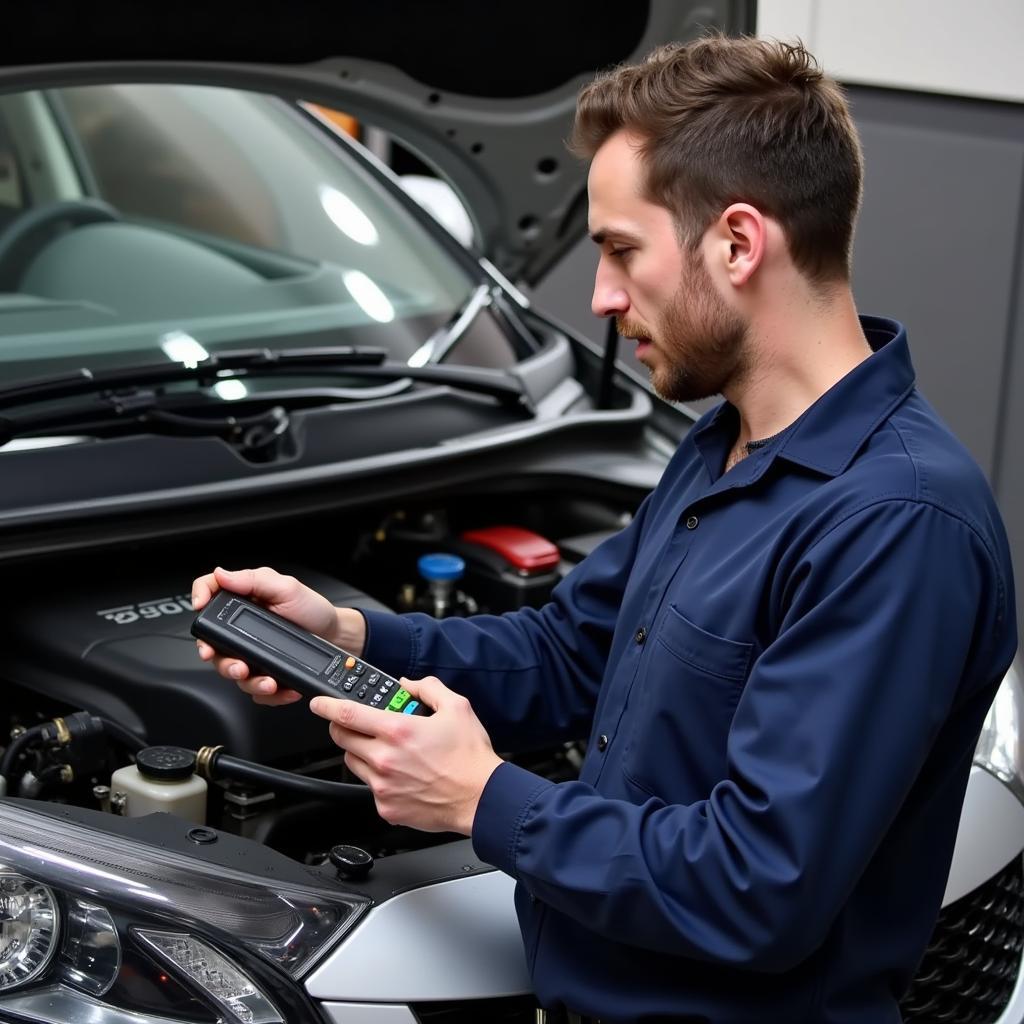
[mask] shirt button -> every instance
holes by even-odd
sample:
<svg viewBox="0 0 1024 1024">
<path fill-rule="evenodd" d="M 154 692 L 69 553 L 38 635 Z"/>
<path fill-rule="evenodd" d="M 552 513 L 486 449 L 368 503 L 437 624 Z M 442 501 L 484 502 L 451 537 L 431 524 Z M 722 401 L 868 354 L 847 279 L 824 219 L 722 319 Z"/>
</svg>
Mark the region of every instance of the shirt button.
<svg viewBox="0 0 1024 1024">
<path fill-rule="evenodd" d="M 597 744 L 599 752 L 604 752 L 607 748 L 609 740 L 607 734 L 602 734 L 598 737 Z"/>
<path fill-rule="evenodd" d="M 646 639 L 647 633 L 645 627 L 641 626 L 637 630 L 634 637 L 635 642 L 639 645 L 643 645 Z"/>
<path fill-rule="evenodd" d="M 696 529 L 699 524 L 699 520 L 697 516 L 691 514 L 687 519 L 685 524 L 687 529 L 692 530 Z"/>
</svg>

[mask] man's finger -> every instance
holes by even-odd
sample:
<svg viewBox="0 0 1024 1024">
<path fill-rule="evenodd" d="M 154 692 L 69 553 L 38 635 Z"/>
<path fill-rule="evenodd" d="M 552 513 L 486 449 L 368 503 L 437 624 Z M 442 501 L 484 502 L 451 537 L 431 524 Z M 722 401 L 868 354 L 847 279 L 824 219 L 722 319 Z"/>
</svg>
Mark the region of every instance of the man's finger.
<svg viewBox="0 0 1024 1024">
<path fill-rule="evenodd" d="M 294 703 L 303 699 L 303 695 L 296 691 L 279 688 L 276 693 L 268 696 L 260 695 L 254 695 L 252 699 L 254 703 L 261 705 L 275 707 Z"/>
<path fill-rule="evenodd" d="M 332 741 L 344 750 L 357 756 L 362 760 L 370 764 L 374 762 L 375 754 L 379 754 L 383 748 L 380 741 L 360 733 L 349 730 L 334 722 L 330 722 L 329 731 Z"/>
<path fill-rule="evenodd" d="M 238 681 L 236 686 L 244 693 L 252 697 L 256 703 L 268 706 L 274 706 L 293 703 L 302 699 L 302 695 L 294 690 L 284 688 L 269 676 L 261 675 Z"/>
<path fill-rule="evenodd" d="M 389 719 L 395 716 L 393 712 L 362 706 L 355 701 L 319 696 L 311 700 L 309 707 L 313 713 L 350 731 L 373 737 L 390 735 L 393 726 Z"/>
<path fill-rule="evenodd" d="M 248 665 L 243 661 L 231 659 L 222 659 L 218 666 L 218 671 L 223 675 L 233 680 L 238 681 L 247 679 L 250 673 Z"/>
<path fill-rule="evenodd" d="M 239 680 L 238 685 L 239 689 L 248 694 L 253 696 L 262 695 L 272 695 L 278 692 L 279 688 L 275 680 L 268 676 L 264 675 L 259 675 L 247 679 Z"/>
<path fill-rule="evenodd" d="M 346 752 L 344 760 L 346 767 L 363 782 L 372 787 L 372 782 L 374 778 L 374 774 L 371 768 L 363 759 L 350 752 Z M 331 728 L 332 730 L 336 727 L 332 724 Z"/>
</svg>

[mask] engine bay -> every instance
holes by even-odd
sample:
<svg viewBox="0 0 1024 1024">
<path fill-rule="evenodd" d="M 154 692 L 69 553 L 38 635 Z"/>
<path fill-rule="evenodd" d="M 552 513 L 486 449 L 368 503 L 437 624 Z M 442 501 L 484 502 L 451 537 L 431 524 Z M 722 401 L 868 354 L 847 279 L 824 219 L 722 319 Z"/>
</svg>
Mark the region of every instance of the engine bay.
<svg viewBox="0 0 1024 1024">
<path fill-rule="evenodd" d="M 201 825 L 257 842 L 309 866 L 335 862 L 340 846 L 375 859 L 437 845 L 453 838 L 389 825 L 377 816 L 369 790 L 344 767 L 344 753 L 332 743 L 322 720 L 310 714 L 305 701 L 280 709 L 257 705 L 198 658 L 192 635 L 191 581 L 219 564 L 234 568 L 265 564 L 300 579 L 339 606 L 423 612 L 440 617 L 542 606 L 560 580 L 600 541 L 627 523 L 635 505 L 620 495 L 581 496 L 556 489 L 514 503 L 503 493 L 455 495 L 392 509 L 323 513 L 206 536 L 130 545 L 8 568 L 2 630 L 5 746 L 0 766 L 7 795 L 132 817 L 163 808 Z M 583 753 L 582 740 L 549 749 L 500 752 L 554 781 L 575 778 Z M 456 578 L 430 571 L 439 554 L 462 566 Z M 174 771 L 182 781 L 168 786 Z"/>
</svg>

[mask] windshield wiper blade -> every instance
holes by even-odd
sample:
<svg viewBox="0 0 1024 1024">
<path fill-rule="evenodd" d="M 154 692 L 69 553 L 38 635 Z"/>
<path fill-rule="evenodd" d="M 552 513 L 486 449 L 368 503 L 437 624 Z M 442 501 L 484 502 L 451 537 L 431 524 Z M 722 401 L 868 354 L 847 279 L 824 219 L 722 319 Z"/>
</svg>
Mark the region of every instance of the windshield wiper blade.
<svg viewBox="0 0 1024 1024">
<path fill-rule="evenodd" d="M 193 380 L 201 386 L 215 384 L 229 376 L 243 379 L 254 376 L 309 376 L 313 374 L 337 374 L 349 378 L 400 381 L 406 380 L 451 387 L 458 391 L 479 393 L 531 413 L 533 406 L 520 378 L 504 371 L 445 365 L 409 366 L 406 362 L 387 361 L 385 350 L 366 348 L 321 348 L 315 349 L 223 351 L 190 367 L 177 363 L 145 364 L 94 372 L 87 368 L 26 381 L 0 388 L 0 409 L 78 395 L 98 394 L 97 404 L 91 402 L 83 411 L 93 415 L 105 407 L 108 413 L 131 416 L 163 403 L 164 393 L 152 390 L 162 384 Z M 0 432 L 6 440 L 48 422 L 73 420 L 75 409 L 41 417 L 20 415 L 3 419 Z"/>
<path fill-rule="evenodd" d="M 284 349 L 244 349 L 219 351 L 191 366 L 176 362 L 145 363 L 97 371 L 84 367 L 62 373 L 33 378 L 0 388 L 0 409 L 30 401 L 38 401 L 97 391 L 191 380 L 215 382 L 224 371 L 244 373 L 269 369 L 290 372 L 304 369 L 333 370 L 348 373 L 350 369 L 378 366 L 384 363 L 388 354 L 384 348 L 356 346 L 324 347 Z"/>
</svg>

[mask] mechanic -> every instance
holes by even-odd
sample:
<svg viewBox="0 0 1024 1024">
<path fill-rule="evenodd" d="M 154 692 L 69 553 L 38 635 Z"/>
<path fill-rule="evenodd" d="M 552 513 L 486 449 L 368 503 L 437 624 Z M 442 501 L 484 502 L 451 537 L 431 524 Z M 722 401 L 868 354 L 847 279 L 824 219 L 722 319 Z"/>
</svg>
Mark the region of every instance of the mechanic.
<svg viewBox="0 0 1024 1024">
<path fill-rule="evenodd" d="M 194 582 L 193 599 L 200 608 L 219 586 L 245 594 L 389 671 L 437 713 L 417 719 L 318 696 L 311 704 L 389 822 L 470 835 L 479 856 L 517 879 L 516 903 L 537 998 L 574 1019 L 891 1024 L 937 919 L 973 753 L 985 713 L 1017 647 L 1008 543 L 990 489 L 978 468 L 915 387 L 906 331 L 894 321 L 856 315 L 850 284 L 851 242 L 861 194 L 862 158 L 844 96 L 800 45 L 716 36 L 658 49 L 643 62 L 601 74 L 579 96 L 572 146 L 589 159 L 590 232 L 600 251 L 592 310 L 617 319 L 663 398 L 684 402 L 719 393 L 726 399 L 694 425 L 629 526 L 600 546 L 561 583 L 544 609 L 450 620 L 343 609 L 271 569 L 217 571 Z M 554 784 L 498 757 L 495 751 L 590 735 L 579 781 Z M 218 670 L 263 704 L 297 700 L 236 660 L 216 657 Z"/>
</svg>

